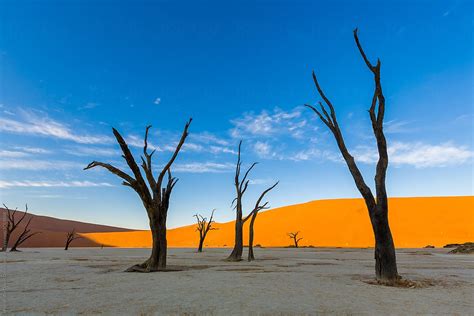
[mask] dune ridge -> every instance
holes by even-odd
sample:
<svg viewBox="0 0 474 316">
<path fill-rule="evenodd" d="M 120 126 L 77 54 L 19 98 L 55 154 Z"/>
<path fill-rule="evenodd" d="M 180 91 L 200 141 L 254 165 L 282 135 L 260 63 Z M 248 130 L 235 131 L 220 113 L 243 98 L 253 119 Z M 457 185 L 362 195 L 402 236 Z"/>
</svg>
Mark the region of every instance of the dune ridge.
<svg viewBox="0 0 474 316">
<path fill-rule="evenodd" d="M 287 235 L 288 232 L 300 231 L 301 246 L 336 247 L 370 247 L 374 245 L 373 235 L 366 207 L 362 199 L 334 199 L 330 200 L 320 200 L 272 209 L 260 213 L 255 224 L 255 243 L 267 247 L 278 247 L 291 245 L 291 241 Z M 458 197 L 425 197 L 389 198 L 389 217 L 396 247 L 407 248 L 417 248 L 429 245 L 440 247 L 449 243 L 461 243 L 474 240 L 474 196 L 462 196 Z M 138 248 L 151 246 L 151 233 L 147 231 L 86 233 L 81 235 L 97 244 L 102 244 L 114 247 L 123 247 Z M 198 235 L 193 224 L 168 230 L 168 247 L 197 247 Z M 215 223 L 216 231 L 211 231 L 205 241 L 205 247 L 231 247 L 233 243 L 234 221 L 223 223 Z M 247 243 L 247 227 L 244 227 L 244 243 Z"/>
</svg>

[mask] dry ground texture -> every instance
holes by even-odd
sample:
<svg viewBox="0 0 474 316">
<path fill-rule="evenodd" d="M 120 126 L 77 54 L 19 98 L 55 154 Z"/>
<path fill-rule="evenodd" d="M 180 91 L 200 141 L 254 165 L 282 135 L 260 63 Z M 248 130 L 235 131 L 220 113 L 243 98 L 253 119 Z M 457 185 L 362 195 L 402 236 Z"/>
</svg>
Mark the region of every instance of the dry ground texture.
<svg viewBox="0 0 474 316">
<path fill-rule="evenodd" d="M 417 288 L 400 288 L 369 284 L 374 274 L 373 250 L 369 249 L 287 248 L 256 248 L 257 261 L 233 263 L 222 261 L 229 253 L 230 249 L 206 249 L 200 254 L 194 249 L 169 249 L 169 266 L 182 271 L 143 274 L 121 272 L 126 268 L 145 259 L 149 254 L 149 249 L 87 248 L 73 248 L 67 252 L 60 249 L 25 249 L 20 253 L 2 253 L 2 306 L 4 314 L 153 314 L 192 315 L 197 314 L 220 315 L 245 314 L 282 315 L 293 314 L 379 314 L 405 315 L 409 314 L 474 315 L 474 257 L 470 255 L 459 255 L 447 254 L 450 249 L 398 249 L 399 272 L 405 277 L 417 282 Z"/>
</svg>

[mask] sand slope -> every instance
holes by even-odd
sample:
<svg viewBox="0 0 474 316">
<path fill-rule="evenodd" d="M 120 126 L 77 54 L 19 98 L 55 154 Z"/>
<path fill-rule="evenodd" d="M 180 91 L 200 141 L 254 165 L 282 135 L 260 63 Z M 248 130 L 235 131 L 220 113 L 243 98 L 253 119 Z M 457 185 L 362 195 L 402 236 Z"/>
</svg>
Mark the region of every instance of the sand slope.
<svg viewBox="0 0 474 316">
<path fill-rule="evenodd" d="M 301 245 L 309 245 L 329 247 L 373 247 L 373 236 L 366 208 L 362 199 L 338 199 L 336 200 L 321 200 L 269 210 L 260 213 L 255 224 L 255 244 L 260 244 L 267 247 L 274 246 L 287 246 L 292 242 L 287 235 L 288 232 L 299 231 L 302 238 Z M 433 197 L 411 198 L 390 198 L 389 203 L 390 210 L 389 215 L 394 239 L 397 247 L 423 247 L 429 244 L 440 247 L 448 243 L 460 243 L 474 240 L 474 196 L 467 197 Z M 149 231 L 132 231 L 117 233 L 92 233 L 83 235 L 99 244 L 104 244 L 117 247 L 149 247 L 151 243 L 151 237 Z M 173 247 L 196 247 L 198 236 L 194 225 L 168 230 L 168 246 Z M 233 245 L 233 236 L 234 222 L 214 224 L 218 231 L 210 231 L 205 244 L 208 247 L 227 247 Z M 247 229 L 244 233 L 247 240 Z"/>
<path fill-rule="evenodd" d="M 73 229 L 79 233 L 102 232 L 126 232 L 131 230 L 121 228 L 87 223 L 76 221 L 60 219 L 52 217 L 36 215 L 28 213 L 13 234 L 10 240 L 10 246 L 15 241 L 18 235 L 23 231 L 24 227 L 31 217 L 32 219 L 30 225 L 32 232 L 38 232 L 40 233 L 27 240 L 21 247 L 64 247 L 66 233 L 71 231 Z M 95 247 L 101 245 L 88 238 L 82 238 L 74 241 L 70 246 L 83 247 Z M 0 207 L 0 223 L 1 227 L 4 227 L 4 220 L 6 220 L 6 210 Z M 18 220 L 23 214 L 23 212 L 18 211 L 15 216 Z M 4 235 L 0 233 L 0 245 L 3 244 Z"/>
</svg>

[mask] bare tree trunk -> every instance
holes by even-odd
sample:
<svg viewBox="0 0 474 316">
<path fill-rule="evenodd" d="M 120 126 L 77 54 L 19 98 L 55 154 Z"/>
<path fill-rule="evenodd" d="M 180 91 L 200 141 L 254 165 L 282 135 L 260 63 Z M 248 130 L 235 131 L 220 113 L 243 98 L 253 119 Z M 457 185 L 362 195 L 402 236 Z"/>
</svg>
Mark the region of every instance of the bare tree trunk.
<svg viewBox="0 0 474 316">
<path fill-rule="evenodd" d="M 380 216 L 376 215 L 374 219 L 375 251 L 374 255 L 375 261 L 376 278 L 382 280 L 389 280 L 398 279 L 399 277 L 397 269 L 395 247 L 389 225 L 387 216 Z M 375 214 L 381 213 L 379 211 Z"/>
<path fill-rule="evenodd" d="M 201 237 L 199 243 L 198 248 L 198 252 L 202 252 L 204 240 L 205 239 Z"/>
<path fill-rule="evenodd" d="M 257 213 L 254 213 L 249 224 L 249 237 L 248 256 L 248 261 L 252 261 L 255 260 L 253 249 L 254 233 L 254 224 L 256 217 Z"/>
<path fill-rule="evenodd" d="M 227 259 L 229 261 L 242 261 L 243 245 L 243 225 L 251 216 L 256 218 L 256 213 L 260 210 L 265 208 L 268 203 L 267 202 L 260 206 L 260 203 L 265 195 L 278 184 L 278 182 L 263 192 L 258 199 L 254 209 L 243 219 L 243 215 L 242 198 L 248 187 L 250 180 L 247 179 L 248 175 L 257 163 L 255 161 L 247 170 L 242 179 L 240 178 L 242 161 L 241 160 L 241 149 L 242 141 L 240 141 L 238 148 L 238 156 L 235 174 L 234 183 L 236 190 L 236 196 L 231 205 L 235 205 L 236 214 L 235 229 L 235 238 L 234 247 L 232 252 Z M 253 256 L 253 248 L 252 251 L 252 258 Z M 249 245 L 250 249 L 253 247 Z"/>
<path fill-rule="evenodd" d="M 171 193 L 178 179 L 171 176 L 171 167 L 174 162 L 188 135 L 188 129 L 193 119 L 190 119 L 186 124 L 180 139 L 171 158 L 161 171 L 156 179 L 154 175 L 154 169 L 152 166 L 152 157 L 156 150 L 148 152 L 148 134 L 151 126 L 146 126 L 143 151 L 143 156 L 140 157 L 142 162 L 141 167 L 145 175 L 143 176 L 126 142 L 117 130 L 113 128 L 113 133 L 123 152 L 122 156 L 125 160 L 129 168 L 133 172 L 133 177 L 119 169 L 109 164 L 96 161 L 91 162 L 84 170 L 93 168 L 97 166 L 103 167 L 123 180 L 122 184 L 132 188 L 139 196 L 147 212 L 150 227 L 152 234 L 152 251 L 150 256 L 144 263 L 132 266 L 125 271 L 130 272 L 148 272 L 166 270 L 167 243 L 166 234 L 166 222 Z M 163 180 L 166 174 L 168 175 L 168 180 L 166 184 L 163 184 Z"/>
<path fill-rule="evenodd" d="M 2 248 L 2 252 L 5 251 L 7 251 L 10 238 L 11 235 L 11 231 L 9 229 L 5 229 L 5 234 L 3 243 Z"/>
<path fill-rule="evenodd" d="M 242 259 L 243 247 L 243 222 L 241 218 L 236 220 L 235 225 L 235 239 L 234 246 L 233 250 L 227 259 L 229 261 L 241 261 Z"/>
<path fill-rule="evenodd" d="M 374 234 L 375 244 L 375 261 L 376 279 L 384 281 L 393 281 L 400 278 L 397 271 L 395 248 L 388 220 L 388 199 L 385 185 L 386 179 L 386 173 L 388 165 L 388 154 L 386 141 L 383 130 L 383 123 L 385 111 L 385 99 L 383 94 L 380 76 L 381 63 L 379 59 L 376 65 L 371 64 L 364 51 L 358 39 L 357 29 L 354 30 L 354 38 L 358 49 L 365 63 L 374 76 L 375 87 L 369 111 L 370 118 L 374 135 L 376 139 L 379 158 L 377 162 L 375 180 L 376 195 L 374 196 L 370 189 L 365 182 L 363 177 L 353 157 L 349 152 L 347 148 L 341 131 L 339 127 L 334 107 L 321 88 L 314 72 L 313 73 L 313 80 L 320 95 L 329 109 L 329 114 L 324 105 L 319 101 L 320 110 L 311 105 L 306 105 L 314 111 L 325 125 L 329 128 L 333 135 L 357 187 L 365 201 L 368 211 Z"/>
</svg>

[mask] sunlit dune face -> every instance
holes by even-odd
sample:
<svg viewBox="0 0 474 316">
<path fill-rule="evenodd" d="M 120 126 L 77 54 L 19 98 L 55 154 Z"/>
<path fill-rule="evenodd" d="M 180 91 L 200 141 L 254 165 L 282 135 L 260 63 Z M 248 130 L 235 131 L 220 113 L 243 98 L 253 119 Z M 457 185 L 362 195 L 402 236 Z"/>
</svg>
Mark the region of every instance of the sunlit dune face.
<svg viewBox="0 0 474 316">
<path fill-rule="evenodd" d="M 362 199 L 340 199 L 338 200 L 324 200 L 274 209 L 260 213 L 255 223 L 255 243 L 266 247 L 289 246 L 292 242 L 287 233 L 299 231 L 302 238 L 300 245 L 305 246 L 340 247 L 371 247 L 375 244 L 366 207 Z M 401 198 L 390 198 L 389 203 L 389 215 L 391 228 L 396 247 L 423 247 L 430 244 L 439 247 L 449 243 L 460 243 L 474 240 L 474 197 L 465 197 Z M 151 235 L 149 231 L 132 231 L 130 232 L 104 233 L 90 233 L 82 235 L 98 244 L 116 247 L 151 247 Z M 209 233 L 205 242 L 205 247 L 232 247 L 234 239 L 234 223 L 215 223 L 217 229 Z M 168 230 L 168 247 L 197 247 L 198 235 L 193 225 Z M 247 243 L 248 231 L 244 231 L 244 242 Z"/>
</svg>

